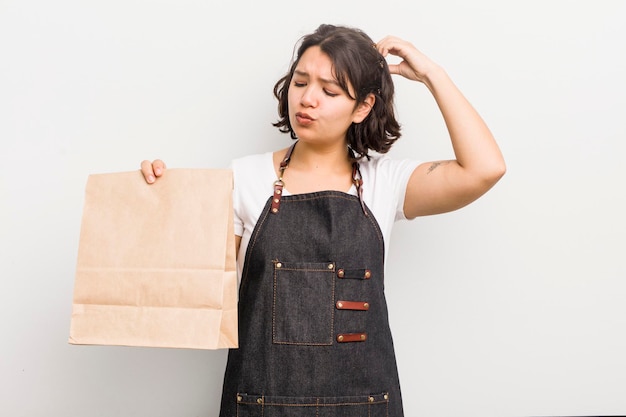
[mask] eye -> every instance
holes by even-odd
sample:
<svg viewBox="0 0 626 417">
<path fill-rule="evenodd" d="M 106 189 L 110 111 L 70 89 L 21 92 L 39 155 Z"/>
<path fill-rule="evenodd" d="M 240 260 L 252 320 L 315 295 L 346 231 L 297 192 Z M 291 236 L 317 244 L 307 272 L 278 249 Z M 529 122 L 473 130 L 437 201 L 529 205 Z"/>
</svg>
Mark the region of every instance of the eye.
<svg viewBox="0 0 626 417">
<path fill-rule="evenodd" d="M 335 97 L 339 95 L 338 93 L 335 93 L 326 89 L 324 89 L 324 93 L 330 97 Z"/>
<path fill-rule="evenodd" d="M 306 83 L 304 82 L 294 80 L 293 82 L 293 86 L 298 87 L 302 87 L 306 86 Z"/>
</svg>

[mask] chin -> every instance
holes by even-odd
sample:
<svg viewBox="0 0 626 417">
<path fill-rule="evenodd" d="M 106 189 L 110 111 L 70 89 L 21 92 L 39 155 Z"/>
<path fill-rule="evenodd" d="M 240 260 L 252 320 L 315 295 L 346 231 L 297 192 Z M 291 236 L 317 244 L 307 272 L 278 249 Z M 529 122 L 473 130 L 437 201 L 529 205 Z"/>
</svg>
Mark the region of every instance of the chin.
<svg viewBox="0 0 626 417">
<path fill-rule="evenodd" d="M 299 128 L 295 129 L 295 127 L 293 130 L 296 136 L 297 140 L 299 140 L 307 142 L 313 140 L 311 133 L 305 129 Z"/>
</svg>

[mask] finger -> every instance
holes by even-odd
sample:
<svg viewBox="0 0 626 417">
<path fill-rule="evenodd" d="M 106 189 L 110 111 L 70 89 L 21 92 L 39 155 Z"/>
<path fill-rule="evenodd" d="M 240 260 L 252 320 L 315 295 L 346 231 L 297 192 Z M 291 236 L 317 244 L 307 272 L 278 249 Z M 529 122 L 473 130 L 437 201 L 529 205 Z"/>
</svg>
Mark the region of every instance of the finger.
<svg viewBox="0 0 626 417">
<path fill-rule="evenodd" d="M 388 67 L 390 74 L 401 74 L 400 65 L 398 64 L 388 64 Z"/>
<path fill-rule="evenodd" d="M 380 54 L 384 57 L 386 57 L 388 53 L 388 49 L 385 47 L 387 38 L 384 38 L 374 44 L 375 49 L 377 49 Z"/>
<path fill-rule="evenodd" d="M 152 168 L 154 173 L 156 177 L 160 177 L 164 172 L 166 168 L 165 164 L 162 160 L 158 159 L 157 159 L 152 162 Z"/>
<path fill-rule="evenodd" d="M 154 182 L 156 178 L 152 163 L 147 160 L 145 160 L 141 162 L 141 172 L 143 175 L 146 182 L 150 184 L 154 183 Z"/>
<path fill-rule="evenodd" d="M 386 36 L 374 45 L 379 52 L 379 53 L 385 57 L 390 53 L 394 54 L 393 50 L 397 44 L 400 40 L 400 39 L 394 36 Z"/>
</svg>

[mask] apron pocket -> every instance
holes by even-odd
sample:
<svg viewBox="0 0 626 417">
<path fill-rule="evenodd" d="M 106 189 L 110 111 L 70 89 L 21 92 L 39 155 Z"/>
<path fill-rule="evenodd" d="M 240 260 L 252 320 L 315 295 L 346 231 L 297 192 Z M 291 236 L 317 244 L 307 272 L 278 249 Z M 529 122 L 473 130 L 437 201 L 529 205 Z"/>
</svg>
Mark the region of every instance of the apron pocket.
<svg viewBox="0 0 626 417">
<path fill-rule="evenodd" d="M 243 417 L 353 417 L 357 416 L 380 417 L 388 417 L 388 405 L 389 401 L 387 392 L 379 394 L 356 396 L 326 397 L 290 397 L 237 394 L 237 417 Z"/>
<path fill-rule="evenodd" d="M 313 263 L 293 263 L 278 261 L 274 261 L 274 279 L 272 327 L 272 339 L 274 344 L 318 345 L 333 345 L 333 328 L 335 273 L 335 262 Z"/>
</svg>

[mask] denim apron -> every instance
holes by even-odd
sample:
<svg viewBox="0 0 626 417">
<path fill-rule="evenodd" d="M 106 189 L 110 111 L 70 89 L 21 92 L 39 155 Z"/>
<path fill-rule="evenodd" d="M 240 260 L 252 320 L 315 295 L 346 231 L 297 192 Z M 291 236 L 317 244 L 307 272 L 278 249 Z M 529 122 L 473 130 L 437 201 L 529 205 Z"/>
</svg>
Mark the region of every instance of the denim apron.
<svg viewBox="0 0 626 417">
<path fill-rule="evenodd" d="M 220 417 L 401 417 L 403 413 L 398 376 L 384 293 L 384 243 L 380 229 L 370 210 L 361 200 L 362 184 L 357 164 L 353 164 L 353 175 L 359 196 L 336 191 L 328 191 L 282 196 L 282 174 L 289 161 L 293 145 L 281 165 L 281 178 L 275 183 L 274 194 L 267 202 L 251 236 L 246 254 L 239 293 L 239 333 L 240 347 L 229 351 L 223 389 Z"/>
</svg>

